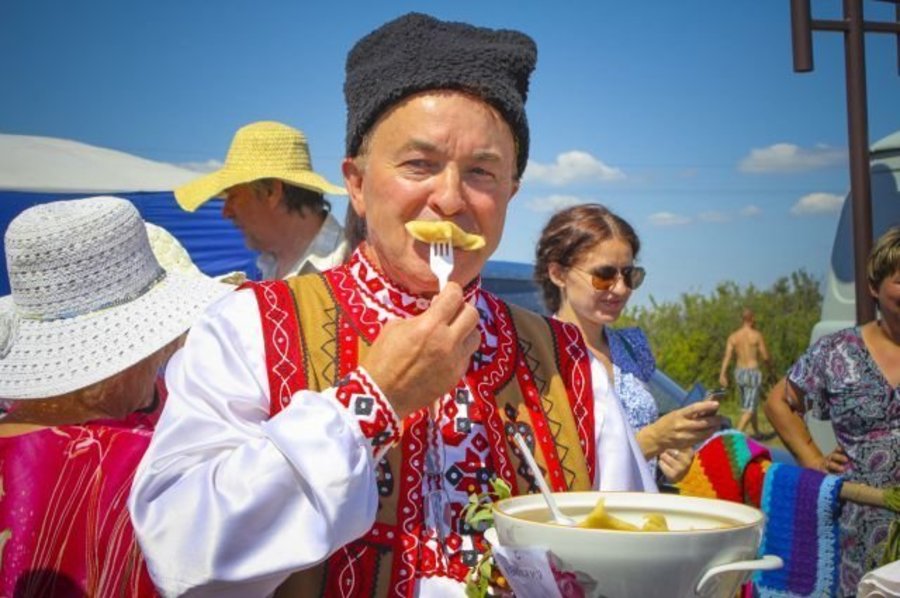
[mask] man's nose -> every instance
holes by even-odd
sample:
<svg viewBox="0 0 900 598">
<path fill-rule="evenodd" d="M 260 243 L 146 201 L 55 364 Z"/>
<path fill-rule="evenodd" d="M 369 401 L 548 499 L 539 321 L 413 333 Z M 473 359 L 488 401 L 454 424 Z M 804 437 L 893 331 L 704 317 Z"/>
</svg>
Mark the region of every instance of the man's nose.
<svg viewBox="0 0 900 598">
<path fill-rule="evenodd" d="M 452 165 L 448 165 L 435 180 L 435 188 L 432 194 L 430 204 L 435 211 L 443 216 L 451 216 L 464 210 L 465 206 L 465 198 L 462 179 L 458 168 Z"/>
</svg>

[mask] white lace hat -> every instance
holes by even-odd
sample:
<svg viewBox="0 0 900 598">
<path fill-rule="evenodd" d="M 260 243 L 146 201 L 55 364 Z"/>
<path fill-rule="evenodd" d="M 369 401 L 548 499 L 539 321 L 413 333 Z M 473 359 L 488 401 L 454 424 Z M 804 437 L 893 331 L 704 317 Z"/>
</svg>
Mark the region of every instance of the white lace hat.
<svg viewBox="0 0 900 598">
<path fill-rule="evenodd" d="M 151 355 L 182 334 L 209 304 L 233 288 L 203 275 L 164 271 L 153 254 L 144 223 L 135 207 L 125 199 L 105 196 L 41 204 L 23 211 L 10 223 L 4 239 L 12 295 L 0 299 L 0 399 L 32 399 L 52 397 L 91 385 L 117 373 Z"/>
</svg>

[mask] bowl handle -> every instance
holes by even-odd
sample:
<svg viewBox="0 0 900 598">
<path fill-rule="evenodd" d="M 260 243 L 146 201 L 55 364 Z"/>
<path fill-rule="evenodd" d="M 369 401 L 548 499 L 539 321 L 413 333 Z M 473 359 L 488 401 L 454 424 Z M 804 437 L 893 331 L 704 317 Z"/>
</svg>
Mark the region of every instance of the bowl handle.
<svg viewBox="0 0 900 598">
<path fill-rule="evenodd" d="M 783 561 L 780 557 L 772 555 L 765 555 L 759 559 L 738 561 L 715 566 L 706 570 L 695 588 L 696 595 L 703 596 L 705 588 L 714 577 L 723 573 L 735 571 L 745 571 L 768 570 L 780 569 L 783 565 Z"/>
</svg>

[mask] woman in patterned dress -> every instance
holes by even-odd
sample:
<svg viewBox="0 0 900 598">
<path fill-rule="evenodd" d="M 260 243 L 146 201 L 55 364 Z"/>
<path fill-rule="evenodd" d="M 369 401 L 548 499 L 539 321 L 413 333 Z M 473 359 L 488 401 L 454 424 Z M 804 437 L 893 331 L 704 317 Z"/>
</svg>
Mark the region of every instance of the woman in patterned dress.
<svg viewBox="0 0 900 598">
<path fill-rule="evenodd" d="M 826 472 L 843 474 L 845 480 L 882 488 L 900 485 L 900 226 L 894 226 L 878 239 L 867 261 L 867 277 L 870 291 L 878 307 L 879 318 L 863 325 L 844 329 L 821 338 L 808 349 L 790 369 L 784 392 L 772 392 L 767 402 L 767 413 L 780 436 L 788 445 L 801 465 Z M 841 589 L 843 595 L 854 595 L 862 574 L 877 566 L 891 522 L 896 515 L 890 510 L 846 502 L 840 517 Z M 831 420 L 838 445 L 832 453 L 824 455 L 813 440 L 802 418 L 808 410 L 821 419 Z"/>
<path fill-rule="evenodd" d="M 639 446 L 648 460 L 658 460 L 659 470 L 669 482 L 676 482 L 686 474 L 693 456 L 693 446 L 709 437 L 719 428 L 718 403 L 714 401 L 701 401 L 659 417 L 658 407 L 645 384 L 655 369 L 655 361 L 644 333 L 638 328 L 615 329 L 611 327 L 625 308 L 632 292 L 643 282 L 644 269 L 634 265 L 640 248 L 639 238 L 628 222 L 599 204 L 582 204 L 562 210 L 553 216 L 543 230 L 536 252 L 535 278 L 542 289 L 545 305 L 557 318 L 575 324 L 580 330 L 589 349 L 604 365 L 636 434 Z"/>
</svg>

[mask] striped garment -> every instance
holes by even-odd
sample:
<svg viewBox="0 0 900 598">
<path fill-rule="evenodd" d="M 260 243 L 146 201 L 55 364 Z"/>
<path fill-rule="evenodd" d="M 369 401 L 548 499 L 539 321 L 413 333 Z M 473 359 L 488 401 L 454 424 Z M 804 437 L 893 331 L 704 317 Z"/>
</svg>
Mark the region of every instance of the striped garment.
<svg viewBox="0 0 900 598">
<path fill-rule="evenodd" d="M 762 374 L 758 368 L 736 368 L 734 372 L 734 376 L 740 397 L 741 408 L 745 411 L 754 411 L 758 405 L 762 382 Z"/>
<path fill-rule="evenodd" d="M 840 552 L 838 542 L 839 497 L 842 478 L 795 466 L 772 462 L 767 449 L 739 432 L 727 431 L 714 436 L 700 448 L 687 475 L 677 486 L 681 494 L 741 502 L 758 507 L 765 513 L 767 520 L 759 553 L 780 556 L 786 565 L 780 570 L 757 572 L 744 590 L 744 596 L 788 598 L 834 596 L 838 593 L 838 569 Z"/>
</svg>

